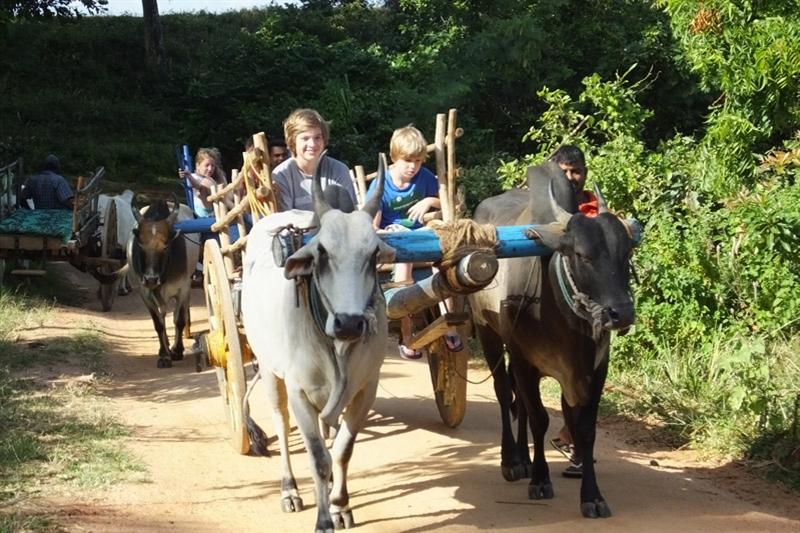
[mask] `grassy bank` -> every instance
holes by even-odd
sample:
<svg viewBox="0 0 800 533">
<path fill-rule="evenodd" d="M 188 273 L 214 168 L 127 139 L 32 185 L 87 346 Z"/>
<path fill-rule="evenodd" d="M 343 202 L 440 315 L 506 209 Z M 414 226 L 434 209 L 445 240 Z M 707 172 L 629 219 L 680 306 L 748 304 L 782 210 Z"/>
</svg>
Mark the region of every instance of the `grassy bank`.
<svg viewBox="0 0 800 533">
<path fill-rule="evenodd" d="M 0 353 L 4 354 L 0 362 L 0 504 L 0 531 L 55 530 L 58 524 L 46 510 L 37 510 L 35 503 L 38 496 L 52 496 L 69 491 L 102 488 L 143 469 L 120 445 L 120 439 L 127 434 L 126 428 L 119 423 L 105 400 L 97 394 L 96 387 L 105 366 L 103 355 L 108 348 L 99 333 L 89 331 L 79 331 L 62 337 L 20 341 L 20 330 L 43 327 L 53 316 L 52 299 L 5 289 L 0 290 Z"/>
</svg>

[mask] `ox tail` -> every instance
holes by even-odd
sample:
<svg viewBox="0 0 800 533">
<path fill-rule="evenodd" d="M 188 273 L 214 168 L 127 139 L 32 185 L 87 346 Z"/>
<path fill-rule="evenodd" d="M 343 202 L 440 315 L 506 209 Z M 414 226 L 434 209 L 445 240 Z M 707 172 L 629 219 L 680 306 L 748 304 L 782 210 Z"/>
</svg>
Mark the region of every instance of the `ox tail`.
<svg viewBox="0 0 800 533">
<path fill-rule="evenodd" d="M 348 382 L 346 367 L 346 359 L 344 354 L 339 354 L 334 350 L 333 356 L 334 370 L 334 381 L 333 388 L 326 404 L 320 414 L 322 421 L 329 426 L 338 430 L 339 426 L 339 418 L 345 407 L 346 393 Z"/>
<path fill-rule="evenodd" d="M 263 430 L 253 419 L 249 414 L 249 409 L 247 409 L 246 420 L 246 428 L 250 443 L 250 452 L 255 455 L 269 457 L 270 455 L 268 448 L 268 438 L 266 434 Z"/>
<path fill-rule="evenodd" d="M 115 271 L 110 273 L 104 273 L 96 268 L 91 271 L 90 270 L 90 274 L 102 284 L 107 285 L 115 282 L 120 279 L 126 275 L 129 269 L 129 264 L 125 263 L 122 267 Z"/>
</svg>

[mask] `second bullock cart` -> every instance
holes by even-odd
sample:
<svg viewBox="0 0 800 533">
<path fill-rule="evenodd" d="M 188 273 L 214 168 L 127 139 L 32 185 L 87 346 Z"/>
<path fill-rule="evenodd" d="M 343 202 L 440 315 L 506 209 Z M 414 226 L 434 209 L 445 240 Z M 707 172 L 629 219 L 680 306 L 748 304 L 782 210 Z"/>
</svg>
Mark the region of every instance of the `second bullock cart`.
<svg viewBox="0 0 800 533">
<path fill-rule="evenodd" d="M 19 207 L 22 203 L 18 195 L 23 184 L 22 162 L 18 160 L 0 168 L 0 178 L 2 202 L 0 206 L 0 259 L 18 266 L 10 271 L 10 275 L 31 277 L 46 275 L 45 264 L 51 262 L 67 262 L 83 271 L 95 267 L 107 274 L 118 268 L 120 252 L 117 242 L 117 216 L 114 202 L 110 202 L 101 214 L 98 204 L 102 181 L 105 175 L 105 167 L 99 167 L 87 177 L 78 177 L 72 209 L 31 209 Z M 98 292 L 103 311 L 110 311 L 117 291 L 117 283 L 101 283 Z"/>
</svg>

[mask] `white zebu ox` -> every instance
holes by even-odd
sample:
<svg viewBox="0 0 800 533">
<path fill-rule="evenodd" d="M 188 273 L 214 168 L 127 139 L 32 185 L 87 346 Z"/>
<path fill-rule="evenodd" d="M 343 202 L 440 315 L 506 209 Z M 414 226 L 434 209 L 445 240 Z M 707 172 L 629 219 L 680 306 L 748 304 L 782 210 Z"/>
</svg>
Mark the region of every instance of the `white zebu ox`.
<svg viewBox="0 0 800 533">
<path fill-rule="evenodd" d="M 280 443 L 282 470 L 281 491 L 283 512 L 298 512 L 303 508 L 289 460 L 288 440 L 289 424 L 287 397 L 311 460 L 318 512 L 315 530 L 321 533 L 354 526 L 346 480 L 347 470 L 357 433 L 361 430 L 374 401 L 388 333 L 385 301 L 378 284 L 376 264 L 394 261 L 394 250 L 377 237 L 372 222 L 382 196 L 384 163 L 380 162 L 378 174 L 381 178 L 377 193 L 361 211 L 346 213 L 332 208 L 323 198 L 319 175 L 313 179 L 314 215 L 319 221 L 319 230 L 308 243 L 288 258 L 283 268 L 276 264 L 273 254 L 273 236 L 289 222 L 298 226 L 310 222 L 311 213 L 294 211 L 269 216 L 257 223 L 249 235 L 242 285 L 242 318 L 248 341 L 259 361 L 272 409 L 275 429 Z M 342 421 L 329 453 L 320 429 L 320 420 L 336 428 L 341 414 Z M 318 326 L 311 310 L 307 292 L 317 292 L 324 323 Z M 296 278 L 307 279 L 306 287 L 296 293 Z"/>
</svg>

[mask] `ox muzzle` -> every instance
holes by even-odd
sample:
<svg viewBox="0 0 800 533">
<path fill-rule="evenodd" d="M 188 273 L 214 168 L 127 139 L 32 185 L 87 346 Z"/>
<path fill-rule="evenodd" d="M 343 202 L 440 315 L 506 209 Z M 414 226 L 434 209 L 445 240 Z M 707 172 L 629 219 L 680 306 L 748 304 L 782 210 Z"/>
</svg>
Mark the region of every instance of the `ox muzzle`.
<svg viewBox="0 0 800 533">
<path fill-rule="evenodd" d="M 635 305 L 631 302 L 603 308 L 601 312 L 601 318 L 603 329 L 611 331 L 617 331 L 626 330 L 632 326 L 635 320 Z"/>
<path fill-rule="evenodd" d="M 335 313 L 333 323 L 333 331 L 335 338 L 339 340 L 350 341 L 355 340 L 361 337 L 367 332 L 368 326 L 368 321 L 364 315 L 358 315 L 339 313 Z"/>
</svg>

